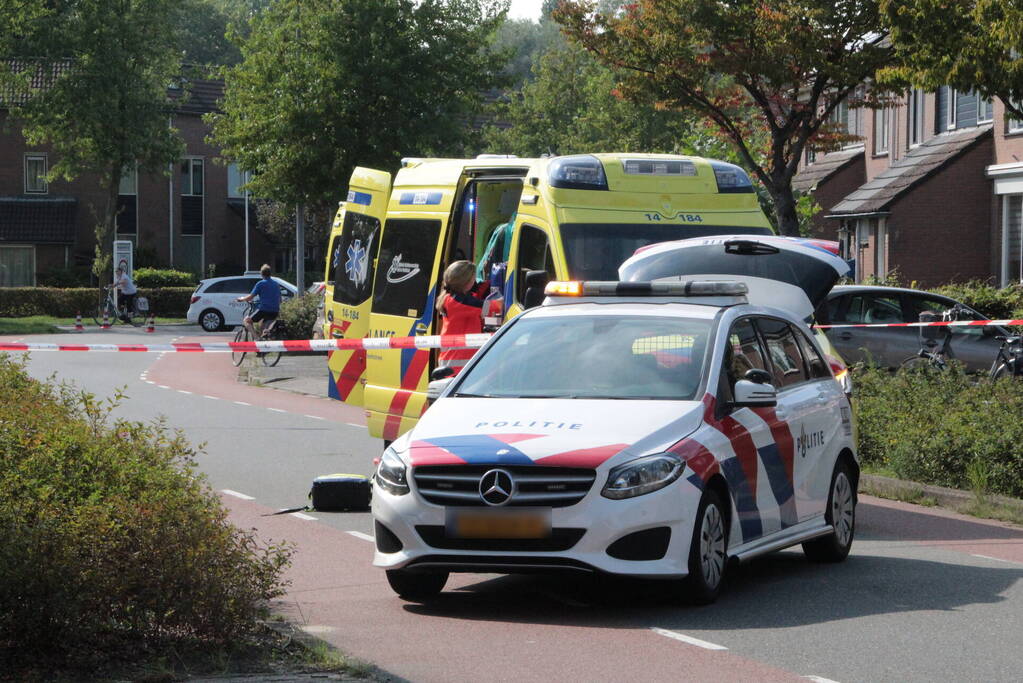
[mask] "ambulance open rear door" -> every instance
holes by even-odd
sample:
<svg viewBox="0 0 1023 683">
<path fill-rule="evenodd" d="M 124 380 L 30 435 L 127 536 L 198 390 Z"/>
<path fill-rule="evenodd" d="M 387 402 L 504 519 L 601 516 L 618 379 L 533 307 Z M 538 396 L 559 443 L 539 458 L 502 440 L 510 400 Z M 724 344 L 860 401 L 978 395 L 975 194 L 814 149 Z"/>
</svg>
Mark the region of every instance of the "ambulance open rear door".
<svg viewBox="0 0 1023 683">
<path fill-rule="evenodd" d="M 354 170 L 350 181 L 340 238 L 335 241 L 333 305 L 333 319 L 330 326 L 330 336 L 335 339 L 357 339 L 366 337 L 369 330 L 373 284 L 382 228 L 391 189 L 391 175 L 386 172 L 359 167 Z M 330 397 L 355 405 L 363 405 L 366 368 L 366 350 L 338 350 L 328 353 L 328 364 L 331 374 L 328 389 Z"/>
</svg>

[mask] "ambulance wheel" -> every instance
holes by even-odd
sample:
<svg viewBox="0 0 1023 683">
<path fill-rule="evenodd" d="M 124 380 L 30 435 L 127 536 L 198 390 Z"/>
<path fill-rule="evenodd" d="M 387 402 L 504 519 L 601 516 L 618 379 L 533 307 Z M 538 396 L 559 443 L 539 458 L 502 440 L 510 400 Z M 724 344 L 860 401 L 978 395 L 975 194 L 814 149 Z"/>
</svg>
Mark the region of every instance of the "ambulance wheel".
<svg viewBox="0 0 1023 683">
<path fill-rule="evenodd" d="M 825 516 L 826 521 L 834 530 L 826 536 L 802 543 L 803 551 L 809 560 L 820 562 L 840 562 L 846 559 L 850 551 L 855 531 L 855 518 L 856 492 L 853 487 L 854 478 L 846 461 L 843 457 L 836 464 L 831 483 Z"/>
<path fill-rule="evenodd" d="M 713 603 L 717 599 L 722 586 L 727 560 L 727 537 L 728 533 L 724 507 L 719 495 L 713 489 L 706 489 L 703 494 L 695 517 L 693 538 L 691 542 L 688 563 L 688 575 L 684 581 L 684 598 L 690 603 L 700 605 Z"/>
<path fill-rule="evenodd" d="M 386 571 L 387 580 L 392 589 L 402 598 L 409 601 L 418 602 L 424 601 L 436 596 L 441 592 L 449 576 L 449 572 L 417 572 L 406 569 L 393 569 Z"/>
</svg>

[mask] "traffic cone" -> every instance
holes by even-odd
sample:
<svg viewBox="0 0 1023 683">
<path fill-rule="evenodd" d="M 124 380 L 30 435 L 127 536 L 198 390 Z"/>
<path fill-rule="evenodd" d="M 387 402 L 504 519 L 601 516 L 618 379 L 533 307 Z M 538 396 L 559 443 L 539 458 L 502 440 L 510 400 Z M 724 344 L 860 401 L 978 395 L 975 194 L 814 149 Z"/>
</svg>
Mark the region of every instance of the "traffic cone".
<svg viewBox="0 0 1023 683">
<path fill-rule="evenodd" d="M 82 323 L 82 319 L 79 311 L 76 314 L 76 319 L 74 329 L 74 331 L 79 332 L 84 332 L 84 327 Z"/>
<path fill-rule="evenodd" d="M 152 313 L 149 317 L 147 325 L 145 332 L 148 333 L 155 333 L 155 318 Z"/>
<path fill-rule="evenodd" d="M 107 330 L 111 327 L 109 322 L 108 313 L 104 310 L 103 321 L 99 329 Z"/>
</svg>

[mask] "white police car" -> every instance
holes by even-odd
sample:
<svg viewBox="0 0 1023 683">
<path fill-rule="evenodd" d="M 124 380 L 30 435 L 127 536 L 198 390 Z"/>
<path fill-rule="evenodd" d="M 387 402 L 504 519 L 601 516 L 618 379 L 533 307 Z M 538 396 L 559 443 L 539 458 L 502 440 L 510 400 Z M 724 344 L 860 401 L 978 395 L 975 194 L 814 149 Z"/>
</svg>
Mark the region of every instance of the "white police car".
<svg viewBox="0 0 1023 683">
<path fill-rule="evenodd" d="M 441 591 L 449 572 L 593 571 L 641 577 L 683 579 L 684 594 L 698 603 L 716 599 L 729 560 L 743 560 L 800 543 L 813 560 L 840 561 L 848 554 L 854 534 L 858 466 L 848 401 L 799 311 L 754 303 L 746 282 L 701 278 L 648 282 L 550 283 L 546 302 L 505 325 L 456 378 L 447 379 L 443 393 L 414 428 L 386 449 L 374 478 L 375 565 L 385 568 L 392 588 L 405 599 L 424 599 Z M 769 248 L 762 239 L 746 237 L 705 239 L 705 251 L 747 255 Z M 795 302 L 808 291 L 769 285 L 771 300 Z M 836 257 L 810 254 L 837 272 Z"/>
</svg>

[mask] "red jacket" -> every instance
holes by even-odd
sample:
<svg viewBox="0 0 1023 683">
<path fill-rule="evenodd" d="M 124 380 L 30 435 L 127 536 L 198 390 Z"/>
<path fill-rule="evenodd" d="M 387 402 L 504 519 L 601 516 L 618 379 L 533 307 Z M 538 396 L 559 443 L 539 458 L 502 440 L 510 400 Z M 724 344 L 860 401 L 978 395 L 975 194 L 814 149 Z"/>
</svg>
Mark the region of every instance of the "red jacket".
<svg viewBox="0 0 1023 683">
<path fill-rule="evenodd" d="M 489 283 L 482 282 L 477 284 L 466 294 L 453 294 L 447 291 L 441 309 L 441 335 L 456 334 L 476 334 L 482 332 L 482 312 L 483 300 L 489 291 Z M 455 368 L 457 373 L 475 353 L 475 349 L 445 349 L 440 352 L 440 364 Z"/>
</svg>

